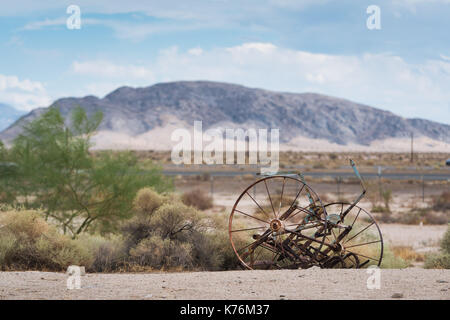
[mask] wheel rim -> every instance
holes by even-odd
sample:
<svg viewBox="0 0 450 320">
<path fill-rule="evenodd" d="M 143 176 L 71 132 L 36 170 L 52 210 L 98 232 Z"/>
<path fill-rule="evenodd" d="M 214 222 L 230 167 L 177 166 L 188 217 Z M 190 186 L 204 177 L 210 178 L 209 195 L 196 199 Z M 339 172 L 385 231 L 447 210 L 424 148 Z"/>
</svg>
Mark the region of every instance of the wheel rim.
<svg viewBox="0 0 450 320">
<path fill-rule="evenodd" d="M 341 220 L 333 227 L 330 223 L 331 234 L 325 237 L 326 243 L 334 243 L 343 233 L 345 229 L 341 227 L 351 226 L 351 231 L 343 237 L 339 243 L 342 247 L 336 254 L 343 256 L 347 256 L 347 262 L 351 263 L 356 268 L 364 268 L 373 265 L 380 266 L 383 258 L 383 240 L 380 228 L 371 214 L 359 206 L 355 206 L 343 217 L 344 212 L 352 205 L 346 202 L 336 202 L 324 205 L 329 217 L 338 215 Z"/>
<path fill-rule="evenodd" d="M 271 176 L 260 179 L 245 189 L 234 204 L 229 220 L 229 236 L 233 249 L 241 264 L 248 269 L 279 269 L 305 267 L 309 267 L 317 262 L 317 257 L 325 240 L 325 235 L 320 235 L 320 230 L 326 230 L 326 212 L 317 194 L 307 185 L 297 178 L 286 176 Z M 307 243 L 307 241 L 311 241 L 309 249 L 303 248 Z M 300 231 L 296 231 L 299 225 L 306 229 Z M 308 195 L 308 190 L 310 195 L 314 205 L 311 205 Z M 314 241 L 305 239 L 303 235 L 313 238 Z M 312 221 L 304 222 L 307 217 Z"/>
</svg>

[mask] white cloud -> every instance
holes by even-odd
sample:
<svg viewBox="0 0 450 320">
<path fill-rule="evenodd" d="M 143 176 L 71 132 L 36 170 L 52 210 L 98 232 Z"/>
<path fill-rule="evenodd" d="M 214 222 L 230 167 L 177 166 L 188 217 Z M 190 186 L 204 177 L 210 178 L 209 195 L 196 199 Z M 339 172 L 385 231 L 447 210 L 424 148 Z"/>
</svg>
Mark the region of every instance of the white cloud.
<svg viewBox="0 0 450 320">
<path fill-rule="evenodd" d="M 199 47 L 195 48 L 192 48 L 188 50 L 188 53 L 192 55 L 197 56 L 201 55 L 203 52 L 204 51 L 200 48 Z"/>
<path fill-rule="evenodd" d="M 388 110 L 406 117 L 420 117 L 450 123 L 450 61 L 437 59 L 418 64 L 412 64 L 393 54 L 335 55 L 314 53 L 278 47 L 270 43 L 245 43 L 241 45 L 225 48 L 216 48 L 208 50 L 198 48 L 181 51 L 175 46 L 160 51 L 156 59 L 140 66 L 123 66 L 108 62 L 76 62 L 72 65 L 77 72 L 98 78 L 97 87 L 102 85 L 102 77 L 117 76 L 115 83 L 123 82 L 135 86 L 150 85 L 151 83 L 184 80 L 204 80 L 221 81 L 274 90 L 297 92 L 315 92 L 344 98 Z M 106 94 L 105 89 L 90 93 L 101 95 Z M 112 88 L 111 82 L 105 82 L 104 88 Z M 140 77 L 148 74 L 149 78 Z"/>
<path fill-rule="evenodd" d="M 433 4 L 450 4 L 450 0 L 393 0 L 392 3 L 394 6 L 401 7 L 405 8 L 414 14 L 417 14 L 418 10 L 417 10 L 419 6 L 423 6 Z M 400 13 L 396 12 L 397 16 L 398 15 Z"/>
<path fill-rule="evenodd" d="M 68 18 L 57 18 L 55 19 L 47 19 L 40 21 L 36 21 L 27 23 L 24 27 L 21 28 L 21 30 L 38 30 L 47 27 L 59 26 L 67 24 L 66 23 L 66 19 Z"/>
<path fill-rule="evenodd" d="M 40 82 L 27 79 L 21 80 L 16 76 L 0 75 L 0 101 L 10 105 L 19 110 L 29 111 L 38 107 L 43 107 L 48 106 L 51 102 L 51 100 L 45 89 L 44 85 Z"/>
<path fill-rule="evenodd" d="M 440 54 L 440 58 L 447 61 L 450 61 L 450 56 L 447 56 L 443 54 Z"/>
</svg>

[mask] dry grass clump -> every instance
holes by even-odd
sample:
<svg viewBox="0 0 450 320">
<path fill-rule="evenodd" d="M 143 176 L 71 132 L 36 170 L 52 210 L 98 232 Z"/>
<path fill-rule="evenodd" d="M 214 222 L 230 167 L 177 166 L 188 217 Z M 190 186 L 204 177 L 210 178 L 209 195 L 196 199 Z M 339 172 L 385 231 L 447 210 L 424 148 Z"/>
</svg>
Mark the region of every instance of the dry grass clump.
<svg viewBox="0 0 450 320">
<path fill-rule="evenodd" d="M 89 263 L 90 257 L 89 252 L 78 243 L 70 238 L 59 233 L 55 227 L 48 224 L 37 211 L 11 210 L 10 211 L 2 212 L 0 216 L 0 268 L 3 270 L 44 270 L 61 271 L 66 269 L 71 264 L 85 265 Z"/>
<path fill-rule="evenodd" d="M 420 253 L 418 253 L 410 246 L 397 246 L 392 248 L 392 250 L 395 256 L 400 258 L 406 261 L 413 262 L 420 262 L 424 261 L 424 255 Z"/>
<path fill-rule="evenodd" d="M 439 213 L 427 208 L 414 208 L 408 212 L 398 215 L 394 218 L 392 216 L 389 222 L 398 223 L 412 225 L 416 225 L 420 223 L 431 225 L 438 225 L 447 224 L 449 220 L 449 212 Z"/>
<path fill-rule="evenodd" d="M 213 207 L 213 199 L 200 189 L 197 189 L 190 191 L 183 194 L 181 198 L 182 201 L 185 205 L 194 207 L 195 208 L 200 210 L 204 210 L 209 209 Z"/>
<path fill-rule="evenodd" d="M 442 194 L 434 198 L 433 209 L 439 211 L 450 211 L 450 192 L 443 192 Z"/>
<path fill-rule="evenodd" d="M 380 267 L 384 269 L 400 269 L 408 267 L 410 263 L 406 260 L 401 257 L 402 256 L 397 256 L 394 251 L 389 245 L 385 245 L 384 247 L 383 254 L 383 258 Z"/>
</svg>

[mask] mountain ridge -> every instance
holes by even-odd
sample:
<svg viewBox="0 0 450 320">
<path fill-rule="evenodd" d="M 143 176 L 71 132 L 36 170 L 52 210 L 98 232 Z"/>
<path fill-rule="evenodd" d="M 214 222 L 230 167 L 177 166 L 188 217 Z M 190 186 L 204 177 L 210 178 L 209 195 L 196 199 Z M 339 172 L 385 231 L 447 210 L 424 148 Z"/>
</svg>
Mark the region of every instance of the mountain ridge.
<svg viewBox="0 0 450 320">
<path fill-rule="evenodd" d="M 174 82 L 158 83 L 148 87 L 140 87 L 136 88 L 124 86 L 118 88 L 101 98 L 90 95 L 80 98 L 69 97 L 56 100 L 51 106 L 57 106 L 65 118 L 75 106 L 79 105 L 85 108 L 89 114 L 101 110 L 104 114 L 104 120 L 98 130 L 129 135 L 133 137 L 141 135 L 166 125 L 165 114 L 191 125 L 196 120 L 202 120 L 204 129 L 220 126 L 232 126 L 246 128 L 280 128 L 280 142 L 286 143 L 299 136 L 311 139 L 322 139 L 338 145 L 354 144 L 368 146 L 375 141 L 393 138 L 408 138 L 412 132 L 417 137 L 426 137 L 432 140 L 449 143 L 450 126 L 432 121 L 418 118 L 409 119 L 398 116 L 391 112 L 341 98 L 309 92 L 303 93 L 279 92 L 256 88 L 251 88 L 236 84 L 206 81 L 180 81 Z M 20 126 L 34 119 L 49 108 L 34 109 L 0 134 L 0 139 L 10 141 L 21 132 Z"/>
</svg>

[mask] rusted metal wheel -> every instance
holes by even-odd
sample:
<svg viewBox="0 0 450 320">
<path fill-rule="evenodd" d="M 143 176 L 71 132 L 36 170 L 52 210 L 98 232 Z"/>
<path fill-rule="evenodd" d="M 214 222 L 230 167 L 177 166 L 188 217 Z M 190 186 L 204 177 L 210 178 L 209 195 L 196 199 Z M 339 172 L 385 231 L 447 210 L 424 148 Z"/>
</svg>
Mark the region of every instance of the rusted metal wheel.
<svg viewBox="0 0 450 320">
<path fill-rule="evenodd" d="M 326 237 L 325 247 L 329 244 L 333 244 L 335 249 L 327 252 L 330 258 L 338 256 L 343 259 L 343 263 L 339 262 L 335 267 L 350 268 L 365 268 L 371 265 L 380 266 L 383 258 L 383 240 L 381 230 L 372 215 L 362 208 L 356 205 L 352 207 L 350 203 L 344 202 L 337 202 L 324 205 L 327 214 L 329 233 Z"/>
<path fill-rule="evenodd" d="M 326 237 L 327 225 L 326 212 L 322 203 L 316 193 L 307 185 L 299 179 L 297 175 L 278 175 L 263 178 L 250 185 L 239 197 L 234 205 L 229 218 L 229 235 L 232 246 L 242 266 L 248 269 L 272 269 L 307 268 L 318 264 L 318 258 Z"/>
</svg>

